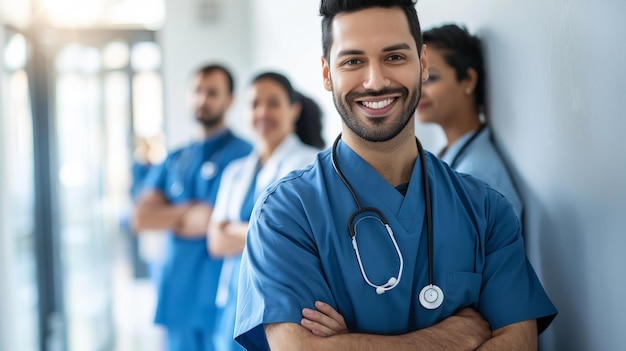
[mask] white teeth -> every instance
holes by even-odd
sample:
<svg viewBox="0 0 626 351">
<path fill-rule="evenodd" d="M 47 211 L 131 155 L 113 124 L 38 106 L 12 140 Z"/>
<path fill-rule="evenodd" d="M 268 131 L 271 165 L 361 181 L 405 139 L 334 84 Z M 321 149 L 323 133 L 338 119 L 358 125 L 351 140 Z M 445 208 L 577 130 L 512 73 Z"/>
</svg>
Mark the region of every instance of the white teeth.
<svg viewBox="0 0 626 351">
<path fill-rule="evenodd" d="M 367 101 L 362 102 L 363 105 L 369 108 L 374 109 L 381 109 L 387 106 L 393 102 L 395 100 L 392 98 L 380 101 L 369 102 Z"/>
</svg>

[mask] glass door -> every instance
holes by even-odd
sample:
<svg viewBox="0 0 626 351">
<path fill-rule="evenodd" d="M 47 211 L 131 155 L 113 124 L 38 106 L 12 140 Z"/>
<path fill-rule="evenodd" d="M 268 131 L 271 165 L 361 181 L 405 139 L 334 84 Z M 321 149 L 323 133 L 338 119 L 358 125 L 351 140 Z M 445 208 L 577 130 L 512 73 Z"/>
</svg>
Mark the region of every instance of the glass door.
<svg viewBox="0 0 626 351">
<path fill-rule="evenodd" d="M 143 139 L 162 136 L 163 121 L 160 67 L 160 50 L 153 40 L 153 33 L 146 31 L 95 31 L 84 30 L 57 37 L 73 37 L 71 41 L 55 42 L 53 53 L 54 110 L 58 159 L 59 231 L 62 280 L 68 351 L 108 350 L 123 344 L 128 345 L 123 323 L 134 318 L 131 306 L 120 308 L 129 298 L 128 284 L 128 266 L 120 265 L 120 258 L 127 259 L 122 252 L 127 253 L 128 240 L 133 238 L 124 228 L 121 220 L 132 205 L 129 193 L 134 144 Z M 152 317 L 143 322 L 150 326 Z"/>
<path fill-rule="evenodd" d="M 28 57 L 27 39 L 22 35 L 6 28 L 4 50 L 4 70 L 2 76 L 2 121 L 0 125 L 0 151 L 4 153 L 0 158 L 3 162 L 2 169 L 3 197 L 1 233 L 0 237 L 2 252 L 0 266 L 7 267 L 0 296 L 3 301 L 3 326 L 5 339 L 0 341 L 0 349 L 32 351 L 39 350 L 38 311 L 39 307 L 35 249 L 35 216 L 33 130 L 29 84 L 29 78 L 25 69 Z"/>
</svg>

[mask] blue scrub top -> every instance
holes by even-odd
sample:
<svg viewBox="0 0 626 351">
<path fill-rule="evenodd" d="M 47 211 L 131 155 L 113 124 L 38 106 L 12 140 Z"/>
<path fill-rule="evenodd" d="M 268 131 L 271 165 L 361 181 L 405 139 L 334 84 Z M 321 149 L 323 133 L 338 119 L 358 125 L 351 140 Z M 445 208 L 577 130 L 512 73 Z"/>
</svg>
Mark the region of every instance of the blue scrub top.
<svg viewBox="0 0 626 351">
<path fill-rule="evenodd" d="M 444 292 L 445 298 L 442 306 L 433 310 L 424 309 L 419 302 L 419 292 L 427 283 L 427 246 L 424 204 L 420 161 L 415 164 L 405 197 L 348 147 L 340 141 L 337 152 L 338 162 L 346 177 L 351 183 L 364 207 L 375 207 L 384 213 L 394 233 L 404 259 L 404 269 L 399 283 L 395 288 L 380 295 L 363 280 L 346 224 L 357 205 L 333 169 L 330 150 L 320 153 L 315 164 L 306 170 L 294 172 L 266 190 L 257 202 L 252 215 L 247 244 L 242 258 L 235 335 L 238 342 L 249 350 L 268 350 L 263 324 L 279 322 L 300 323 L 302 307 L 314 308 L 315 300 L 327 302 L 342 314 L 350 331 L 390 335 L 402 334 L 436 324 L 461 308 L 471 306 L 478 310 L 494 329 L 525 320 L 539 318 L 539 330 L 543 331 L 556 315 L 556 310 L 546 294 L 526 257 L 519 224 L 510 204 L 501 194 L 471 176 L 458 174 L 430 153 L 426 153 L 431 198 L 433 207 L 434 281 Z M 383 227 L 374 220 L 366 219 L 357 227 L 357 239 L 366 274 L 375 285 L 385 284 L 391 276 L 397 277 L 399 266 L 398 255 Z"/>
<path fill-rule="evenodd" d="M 472 136 L 476 132 L 472 131 L 467 133 L 460 138 L 453 144 L 449 148 L 441 157 L 443 161 L 450 165 L 458 172 L 469 174 L 486 182 L 496 190 L 500 192 L 510 201 L 517 216 L 521 221 L 523 209 L 523 204 L 519 194 L 504 162 L 501 156 L 493 142 L 490 127 L 486 126 L 476 137 L 460 155 L 461 148 Z M 456 163 L 452 165 L 452 161 L 456 158 Z"/>
<path fill-rule="evenodd" d="M 170 328 L 191 329 L 210 331 L 214 329 L 215 298 L 222 260 L 212 258 L 208 255 L 206 236 L 192 239 L 179 237 L 170 231 L 167 240 L 166 258 L 162 271 L 162 276 L 158 284 L 158 298 L 155 322 Z M 160 191 L 171 204 L 179 204 L 196 201 L 202 201 L 212 206 L 215 200 L 222 172 L 229 162 L 247 155 L 252 149 L 250 144 L 227 130 L 215 136 L 172 152 L 163 163 L 151 170 L 145 182 L 145 190 L 154 189 Z"/>
</svg>

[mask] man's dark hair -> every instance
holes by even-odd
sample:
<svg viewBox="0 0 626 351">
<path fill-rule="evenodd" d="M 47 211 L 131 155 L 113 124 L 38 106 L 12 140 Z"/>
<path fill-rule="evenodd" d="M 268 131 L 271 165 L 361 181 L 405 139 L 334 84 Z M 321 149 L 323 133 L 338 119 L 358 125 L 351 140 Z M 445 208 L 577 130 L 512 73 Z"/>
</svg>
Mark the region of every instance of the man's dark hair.
<svg viewBox="0 0 626 351">
<path fill-rule="evenodd" d="M 229 69 L 224 66 L 217 64 L 210 64 L 201 67 L 195 71 L 195 76 L 200 76 L 204 77 L 217 71 L 222 72 L 226 77 L 229 83 L 229 93 L 232 95 L 234 92 L 235 87 L 234 86 L 234 79 Z"/>
<path fill-rule="evenodd" d="M 468 78 L 468 69 L 471 68 L 475 70 L 477 74 L 477 82 L 475 90 L 476 94 L 476 105 L 479 110 L 484 107 L 485 101 L 485 92 L 484 83 L 485 77 L 484 62 L 482 52 L 482 47 L 480 39 L 475 36 L 470 35 L 466 28 L 462 28 L 454 24 L 447 24 L 440 27 L 433 28 L 425 31 L 423 35 L 425 43 L 431 47 L 442 50 L 445 61 L 449 65 L 455 70 L 457 81 Z"/>
<path fill-rule="evenodd" d="M 421 54 L 422 36 L 419 21 L 415 7 L 417 0 L 320 0 L 320 15 L 323 16 L 322 23 L 322 38 L 323 56 L 329 62 L 330 49 L 333 43 L 332 30 L 332 23 L 335 15 L 345 12 L 348 13 L 375 7 L 388 8 L 398 7 L 402 9 L 406 15 L 409 25 L 411 33 L 415 41 L 419 56 Z M 377 24 L 372 23 L 373 27 Z"/>
</svg>

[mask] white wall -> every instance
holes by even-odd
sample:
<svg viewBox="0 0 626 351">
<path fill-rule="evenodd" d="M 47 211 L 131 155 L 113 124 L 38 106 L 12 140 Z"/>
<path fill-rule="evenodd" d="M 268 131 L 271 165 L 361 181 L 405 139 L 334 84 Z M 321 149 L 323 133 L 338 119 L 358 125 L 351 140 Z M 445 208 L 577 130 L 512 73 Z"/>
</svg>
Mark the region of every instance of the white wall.
<svg viewBox="0 0 626 351">
<path fill-rule="evenodd" d="M 624 133 L 626 129 L 626 97 L 623 85 L 626 79 L 626 36 L 619 26 L 626 11 L 626 2 L 618 0 L 575 1 L 571 0 L 531 0 L 527 1 L 479 0 L 470 1 L 434 0 L 420 2 L 417 7 L 425 27 L 450 21 L 461 21 L 484 38 L 488 65 L 491 117 L 499 145 L 512 166 L 525 201 L 525 233 L 529 256 L 560 313 L 541 341 L 544 350 L 620 350 L 626 349 L 626 301 L 623 293 L 626 289 L 625 257 L 626 241 L 626 163 Z"/>
<path fill-rule="evenodd" d="M 159 40 L 163 49 L 164 62 L 163 66 L 165 109 L 167 144 L 171 146 L 179 146 L 197 137 L 198 127 L 188 106 L 187 101 L 193 71 L 208 62 L 218 62 L 224 64 L 234 72 L 237 93 L 241 92 L 245 86 L 251 60 L 251 46 L 249 5 L 247 0 L 166 0 L 166 19 L 164 28 L 160 31 Z M 228 113 L 227 122 L 239 128 L 246 112 L 242 110 L 240 98 Z M 199 16 L 201 3 L 215 4 L 217 11 L 213 20 L 204 20 Z"/>
<path fill-rule="evenodd" d="M 464 24 L 484 38 L 489 77 L 490 116 L 498 142 L 512 169 L 525 202 L 525 235 L 529 256 L 560 313 L 551 327 L 541 338 L 542 350 L 620 350 L 626 348 L 626 300 L 623 296 L 626 289 L 626 234 L 626 162 L 624 134 L 626 130 L 626 98 L 624 86 L 626 79 L 626 39 L 621 25 L 626 3 L 622 0 L 530 0 L 521 2 L 509 0 L 420 0 L 417 8 L 424 28 L 453 21 Z M 328 92 L 323 89 L 320 70 L 321 42 L 317 0 L 249 0 L 251 22 L 236 16 L 216 27 L 199 25 L 190 20 L 190 0 L 168 2 L 168 23 L 163 33 L 166 55 L 165 71 L 168 115 L 183 118 L 192 123 L 189 116 L 181 114 L 185 77 L 191 63 L 199 62 L 207 56 L 229 53 L 243 75 L 265 68 L 281 69 L 291 77 L 297 87 L 317 98 L 326 111 L 325 136 L 329 143 L 339 130 L 339 120 Z M 440 143 L 440 132 L 436 127 L 417 125 L 417 132 L 428 149 Z M 245 0 L 221 0 L 234 11 L 243 9 Z M 168 122 L 172 133 L 182 132 L 177 119 Z M 239 76 L 240 86 L 248 82 L 249 77 Z M 221 36 L 236 35 L 229 39 Z"/>
<path fill-rule="evenodd" d="M 319 8 L 319 0 L 256 0 L 251 2 L 253 6 L 254 20 L 254 53 L 255 61 L 253 65 L 257 70 L 270 69 L 276 69 L 286 74 L 291 80 L 295 87 L 315 99 L 324 111 L 324 125 L 323 134 L 327 144 L 331 144 L 339 132 L 341 127 L 340 118 L 337 114 L 333 104 L 331 94 L 324 89 L 323 84 L 321 66 L 322 53 Z"/>
</svg>

